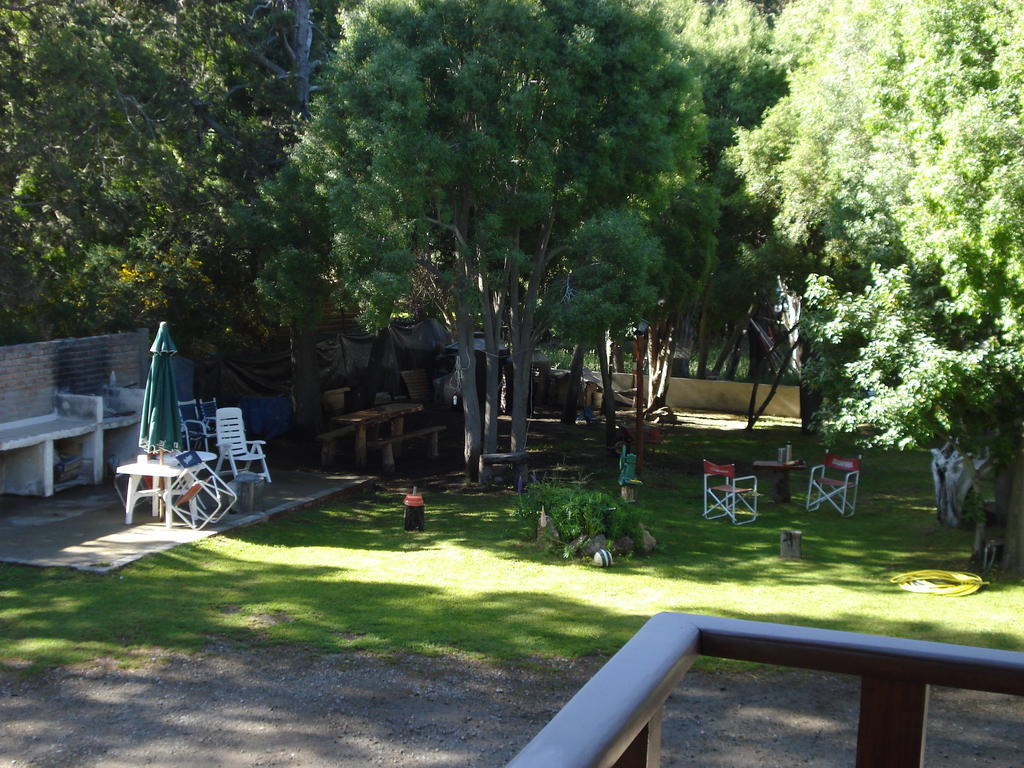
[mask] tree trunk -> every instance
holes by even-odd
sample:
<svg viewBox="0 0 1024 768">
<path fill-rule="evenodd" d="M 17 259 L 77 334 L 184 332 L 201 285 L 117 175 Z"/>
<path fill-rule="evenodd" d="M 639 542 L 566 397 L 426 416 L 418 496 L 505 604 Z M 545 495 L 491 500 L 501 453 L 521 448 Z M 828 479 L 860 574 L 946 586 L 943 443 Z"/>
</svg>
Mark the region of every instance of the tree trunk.
<svg viewBox="0 0 1024 768">
<path fill-rule="evenodd" d="M 672 376 L 679 378 L 688 378 L 690 374 L 690 362 L 694 352 L 695 337 L 692 320 L 693 307 L 681 316 L 675 335 L 673 347 Z"/>
<path fill-rule="evenodd" d="M 468 479 L 474 482 L 478 477 L 481 448 L 481 417 L 476 382 L 476 357 L 474 348 L 473 317 L 464 299 L 458 299 L 459 305 L 457 315 L 457 330 L 458 352 L 457 367 L 461 374 L 461 385 L 464 420 L 464 450 L 465 472 Z"/>
<path fill-rule="evenodd" d="M 513 404 L 511 422 L 511 452 L 525 452 L 527 441 L 528 409 L 530 386 L 531 367 L 533 348 L 530 344 L 527 348 L 516 349 L 513 353 Z"/>
<path fill-rule="evenodd" d="M 648 410 L 665 406 L 668 387 L 672 372 L 671 368 L 676 336 L 675 331 L 678 321 L 674 314 L 652 323 L 648 333 L 649 342 L 648 357 L 649 362 L 648 377 Z"/>
<path fill-rule="evenodd" d="M 696 378 L 705 380 L 707 373 L 707 362 L 710 344 L 710 293 L 711 283 L 709 279 L 702 299 L 697 342 L 697 354 L 698 358 Z"/>
<path fill-rule="evenodd" d="M 626 368 L 624 360 L 624 350 L 622 345 L 609 340 L 609 342 L 611 349 L 611 362 L 614 363 L 614 371 L 618 373 L 622 373 L 626 372 Z"/>
<path fill-rule="evenodd" d="M 722 368 L 736 344 L 736 338 L 739 334 L 736 330 L 741 326 L 738 321 L 727 322 L 725 329 L 726 333 L 726 337 L 712 366 L 709 374 L 709 378 L 718 379 Z"/>
<path fill-rule="evenodd" d="M 575 345 L 569 371 L 567 392 L 561 418 L 561 423 L 570 425 L 575 424 L 578 411 L 578 404 L 580 393 L 580 382 L 582 373 L 584 357 L 586 350 L 582 345 Z"/>
<path fill-rule="evenodd" d="M 603 390 L 602 395 L 602 410 L 605 426 L 605 441 L 608 448 L 615 446 L 617 430 L 614 393 L 612 376 L 607 351 L 609 336 L 606 332 L 606 343 L 598 345 L 598 352 Z"/>
<path fill-rule="evenodd" d="M 735 381 L 739 363 L 742 357 L 743 341 L 745 337 L 749 343 L 749 325 L 740 330 L 740 337 L 732 353 L 725 371 L 723 378 L 729 381 Z"/>
<path fill-rule="evenodd" d="M 298 113 L 304 120 L 309 118 L 310 84 L 313 65 L 310 59 L 313 36 L 313 27 L 310 4 L 309 0 L 293 0 L 293 6 L 295 21 L 292 49 L 294 78 L 297 109 Z"/>
<path fill-rule="evenodd" d="M 799 401 L 800 407 L 801 429 L 804 434 L 812 434 L 816 432 L 815 419 L 818 411 L 822 404 L 822 395 L 818 391 L 811 387 L 804 377 L 804 368 L 813 353 L 808 342 L 801 336 L 800 346 L 801 350 L 801 376 L 799 386 Z"/>
<path fill-rule="evenodd" d="M 717 378 L 720 376 L 721 370 L 726 361 L 730 359 L 735 353 L 736 348 L 741 344 L 744 331 L 755 309 L 755 305 L 751 304 L 748 308 L 743 317 L 732 324 L 729 335 L 720 352 L 712 369 L 711 375 Z"/>
<path fill-rule="evenodd" d="M 1011 481 L 1007 510 L 1003 566 L 1010 576 L 1024 576 L 1024 444 L 1020 444 L 1017 449 L 1009 470 Z"/>
<path fill-rule="evenodd" d="M 519 267 L 515 260 L 510 261 L 507 268 L 508 292 L 507 297 L 512 361 L 514 366 L 513 377 L 513 405 L 511 419 L 511 452 L 526 452 L 533 354 L 540 333 L 536 326 L 536 312 L 544 279 L 551 257 L 549 242 L 555 219 L 550 217 L 542 233 L 530 268 L 530 272 L 523 284 Z"/>
<path fill-rule="evenodd" d="M 937 518 L 940 524 L 951 527 L 958 527 L 961 523 L 964 501 L 972 485 L 972 473 L 966 471 L 966 460 L 970 458 L 959 452 L 953 444 L 948 442 L 940 449 L 931 449 L 932 459 L 931 465 L 936 503 Z"/>
<path fill-rule="evenodd" d="M 500 353 L 500 328 L 502 319 L 493 301 L 485 278 L 482 274 L 477 276 L 480 293 L 481 312 L 484 334 L 486 361 L 486 372 L 485 408 L 483 428 L 483 453 L 496 453 L 498 444 L 498 430 L 500 407 L 501 366 Z"/>
<path fill-rule="evenodd" d="M 291 345 L 291 391 L 297 431 L 304 436 L 312 437 L 322 432 L 322 419 L 319 364 L 317 354 L 315 329 L 292 325 L 290 329 Z"/>
<path fill-rule="evenodd" d="M 758 381 L 753 382 L 753 385 L 746 429 L 752 431 L 757 421 L 763 414 L 777 392 L 781 378 L 787 368 L 783 364 L 776 373 L 773 379 L 770 391 L 755 413 L 753 407 L 756 400 L 756 395 L 758 387 Z"/>
</svg>

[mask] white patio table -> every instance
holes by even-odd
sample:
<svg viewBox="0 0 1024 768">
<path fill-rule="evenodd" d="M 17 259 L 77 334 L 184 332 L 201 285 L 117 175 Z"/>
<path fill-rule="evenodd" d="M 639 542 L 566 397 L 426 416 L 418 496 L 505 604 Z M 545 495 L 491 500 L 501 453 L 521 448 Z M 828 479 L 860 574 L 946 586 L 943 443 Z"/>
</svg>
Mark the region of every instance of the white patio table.
<svg viewBox="0 0 1024 768">
<path fill-rule="evenodd" d="M 134 506 L 140 498 L 150 497 L 152 502 L 152 516 L 159 517 L 161 513 L 160 497 L 169 485 L 166 480 L 174 481 L 190 471 L 181 467 L 171 454 L 165 454 L 163 464 L 140 454 L 134 463 L 118 466 L 116 470 L 117 474 L 130 476 L 126 497 L 125 520 L 126 525 L 132 524 Z M 213 460 L 217 455 L 209 452 L 196 451 L 203 463 Z M 150 488 L 141 488 L 141 481 L 146 476 L 153 481 Z M 169 528 L 173 525 L 173 515 L 168 513 L 165 517 L 165 526 Z"/>
</svg>

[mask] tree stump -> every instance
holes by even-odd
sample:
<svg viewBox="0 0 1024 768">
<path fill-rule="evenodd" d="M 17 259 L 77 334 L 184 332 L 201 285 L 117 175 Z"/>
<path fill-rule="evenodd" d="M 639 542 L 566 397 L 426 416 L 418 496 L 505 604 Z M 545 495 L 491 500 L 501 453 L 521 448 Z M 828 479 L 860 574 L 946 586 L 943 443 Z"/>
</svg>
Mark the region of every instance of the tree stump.
<svg viewBox="0 0 1024 768">
<path fill-rule="evenodd" d="M 802 536 L 802 531 L 790 529 L 782 529 L 780 536 L 780 558 L 787 559 L 800 559 L 802 556 L 801 550 Z"/>
</svg>

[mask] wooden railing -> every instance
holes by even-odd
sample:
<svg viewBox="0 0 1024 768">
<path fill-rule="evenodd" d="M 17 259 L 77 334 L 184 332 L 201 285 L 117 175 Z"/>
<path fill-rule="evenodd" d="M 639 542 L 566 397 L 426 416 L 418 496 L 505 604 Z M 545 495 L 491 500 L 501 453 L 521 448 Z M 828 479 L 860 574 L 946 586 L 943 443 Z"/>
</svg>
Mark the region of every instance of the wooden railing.
<svg viewBox="0 0 1024 768">
<path fill-rule="evenodd" d="M 509 764 L 510 768 L 657 768 L 660 762 L 662 704 L 699 655 L 856 675 L 862 678 L 856 768 L 918 768 L 922 766 L 929 685 L 935 685 L 1024 696 L 1024 653 L 688 614 L 662 613 L 651 618 Z"/>
</svg>

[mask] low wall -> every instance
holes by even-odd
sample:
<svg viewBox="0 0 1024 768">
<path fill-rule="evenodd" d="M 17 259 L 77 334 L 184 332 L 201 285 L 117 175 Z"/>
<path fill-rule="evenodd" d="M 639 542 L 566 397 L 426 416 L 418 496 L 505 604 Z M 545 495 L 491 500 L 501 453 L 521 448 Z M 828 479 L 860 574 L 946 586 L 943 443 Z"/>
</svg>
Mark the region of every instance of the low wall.
<svg viewBox="0 0 1024 768">
<path fill-rule="evenodd" d="M 113 371 L 119 384 L 144 385 L 149 362 L 149 338 L 145 328 L 135 332 L 0 347 L 0 423 L 16 421 L 53 412 L 56 393 L 101 394 Z"/>
<path fill-rule="evenodd" d="M 686 378 L 674 378 L 670 380 L 666 401 L 670 407 L 687 409 L 716 411 L 745 414 L 748 409 L 753 384 L 741 382 L 705 380 Z M 780 385 L 763 415 L 800 418 L 799 387 Z M 762 384 L 758 387 L 756 408 L 760 406 L 771 390 L 770 384 Z"/>
<path fill-rule="evenodd" d="M 752 387 L 750 383 L 686 378 L 671 378 L 665 401 L 670 408 L 713 411 L 741 414 L 747 413 Z M 800 418 L 799 386 L 779 386 L 774 396 L 763 415 Z M 633 378 L 631 374 L 612 374 L 616 389 L 627 390 L 633 387 Z M 758 389 L 758 407 L 770 391 L 770 384 L 761 384 Z M 564 390 L 561 396 L 564 401 Z"/>
</svg>

